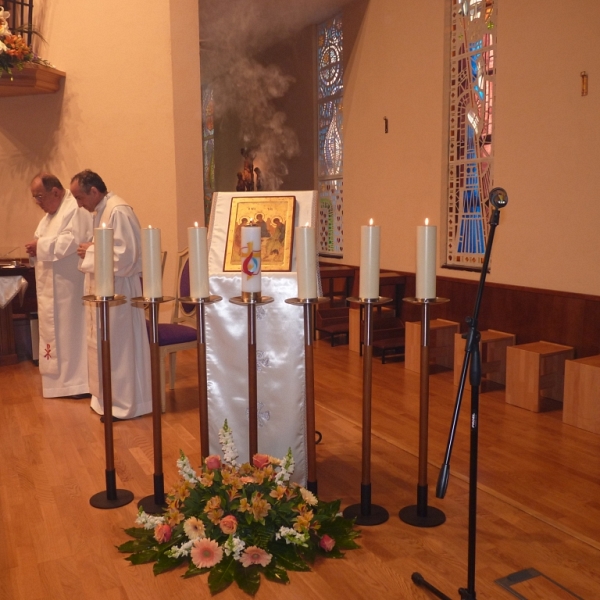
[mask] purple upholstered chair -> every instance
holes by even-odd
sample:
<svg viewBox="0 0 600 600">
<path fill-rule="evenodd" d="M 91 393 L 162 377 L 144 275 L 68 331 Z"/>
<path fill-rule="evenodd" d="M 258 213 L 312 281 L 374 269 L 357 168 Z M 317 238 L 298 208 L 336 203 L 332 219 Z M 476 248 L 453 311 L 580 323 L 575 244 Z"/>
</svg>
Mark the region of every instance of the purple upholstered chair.
<svg viewBox="0 0 600 600">
<path fill-rule="evenodd" d="M 176 361 L 176 351 L 195 348 L 197 343 L 196 318 L 196 305 L 179 303 L 179 298 L 189 296 L 190 292 L 188 248 L 179 253 L 178 259 L 177 282 L 171 323 L 158 323 L 158 333 L 160 352 L 161 407 L 164 413 L 166 409 L 165 384 L 165 358 L 169 356 L 169 389 L 174 389 L 175 385 Z M 184 325 L 187 321 L 190 326 Z"/>
</svg>

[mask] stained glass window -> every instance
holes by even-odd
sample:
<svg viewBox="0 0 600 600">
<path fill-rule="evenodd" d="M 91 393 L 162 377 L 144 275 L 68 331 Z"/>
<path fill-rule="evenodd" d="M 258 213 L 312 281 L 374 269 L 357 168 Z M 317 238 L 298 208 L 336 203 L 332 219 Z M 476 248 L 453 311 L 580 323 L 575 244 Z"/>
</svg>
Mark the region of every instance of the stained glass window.
<svg viewBox="0 0 600 600">
<path fill-rule="evenodd" d="M 483 262 L 487 237 L 489 230 L 489 192 L 492 187 L 493 169 L 493 111 L 495 68 L 495 19 L 494 0 L 452 0 L 451 63 L 449 139 L 448 226 L 446 266 L 459 268 L 480 269 Z"/>
<path fill-rule="evenodd" d="M 341 257 L 343 250 L 343 75 L 343 39 L 342 16 L 338 15 L 318 26 L 317 62 L 318 78 L 318 168 L 319 190 L 319 241 L 321 254 Z"/>
<path fill-rule="evenodd" d="M 215 187 L 214 128 L 214 96 L 212 87 L 207 85 L 203 87 L 202 96 L 202 118 L 203 140 L 203 170 L 205 223 L 208 225 L 210 216 L 212 201 L 212 197 Z"/>
</svg>

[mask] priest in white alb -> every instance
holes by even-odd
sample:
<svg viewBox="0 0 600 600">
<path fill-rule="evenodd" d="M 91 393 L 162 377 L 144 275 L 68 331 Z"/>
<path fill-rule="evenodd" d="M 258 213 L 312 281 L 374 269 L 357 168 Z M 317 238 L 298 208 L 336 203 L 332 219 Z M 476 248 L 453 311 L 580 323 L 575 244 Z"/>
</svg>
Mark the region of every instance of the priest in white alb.
<svg viewBox="0 0 600 600">
<path fill-rule="evenodd" d="M 86 169 L 72 178 L 70 188 L 79 205 L 93 214 L 93 226 L 98 229 L 103 223 L 114 231 L 114 284 L 115 294 L 126 296 L 126 301 L 112 305 L 109 309 L 109 320 L 111 355 L 112 395 L 113 418 L 117 420 L 129 419 L 152 412 L 150 350 L 144 310 L 131 304 L 130 299 L 142 296 L 141 277 L 142 268 L 141 255 L 141 230 L 139 222 L 132 209 L 123 199 L 108 190 L 100 175 Z M 90 302 L 88 310 L 88 346 L 90 389 L 92 396 L 91 408 L 103 416 L 101 358 L 98 352 L 99 340 L 97 307 Z M 80 269 L 85 273 L 85 294 L 95 294 L 94 271 L 94 242 L 80 245 L 78 252 L 83 259 Z"/>
<path fill-rule="evenodd" d="M 46 213 L 40 222 L 34 234 L 34 239 L 24 246 L 35 268 L 39 324 L 39 368 L 42 379 L 43 397 L 48 398 L 65 397 L 78 398 L 89 397 L 89 391 L 85 329 L 85 308 L 83 302 L 84 277 L 78 268 L 79 259 L 77 252 L 79 244 L 92 238 L 92 219 L 88 212 L 80 209 L 70 191 L 66 190 L 56 176 L 46 173 L 39 173 L 30 184 L 31 193 L 36 202 Z"/>
</svg>

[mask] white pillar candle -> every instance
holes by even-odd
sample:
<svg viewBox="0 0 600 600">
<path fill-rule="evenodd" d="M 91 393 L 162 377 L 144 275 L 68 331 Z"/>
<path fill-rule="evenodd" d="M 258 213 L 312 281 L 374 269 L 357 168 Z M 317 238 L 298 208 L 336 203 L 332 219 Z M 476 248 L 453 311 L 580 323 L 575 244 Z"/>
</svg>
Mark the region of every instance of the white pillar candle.
<svg viewBox="0 0 600 600">
<path fill-rule="evenodd" d="M 302 299 L 317 298 L 316 257 L 316 246 L 315 229 L 307 225 L 303 227 L 298 227 L 295 229 L 296 245 L 296 259 L 298 290 L 298 298 Z"/>
<path fill-rule="evenodd" d="M 142 245 L 142 264 L 143 298 L 162 298 L 162 276 L 161 253 L 161 238 L 160 229 L 150 227 L 144 228 L 141 233 Z"/>
<path fill-rule="evenodd" d="M 190 296 L 195 299 L 206 298 L 210 296 L 209 288 L 208 267 L 207 234 L 207 227 L 199 227 L 197 222 L 195 226 L 188 229 L 189 264 L 190 286 Z"/>
<path fill-rule="evenodd" d="M 432 299 L 436 298 L 436 247 L 437 227 L 429 224 L 426 218 L 424 226 L 417 226 L 417 251 L 416 274 L 416 299 Z"/>
<path fill-rule="evenodd" d="M 241 289 L 243 293 L 249 293 L 260 294 L 261 290 L 261 226 L 245 226 L 241 228 L 241 256 L 242 262 L 241 266 L 242 280 Z"/>
<path fill-rule="evenodd" d="M 361 254 L 359 283 L 359 297 L 362 299 L 374 299 L 379 297 L 380 259 L 380 226 L 374 226 L 371 218 L 369 226 L 361 226 Z"/>
<path fill-rule="evenodd" d="M 114 251 L 113 247 L 114 241 L 114 232 L 112 228 L 107 228 L 105 223 L 102 223 L 102 227 L 94 229 L 94 270 L 95 292 L 96 297 L 114 297 Z"/>
</svg>

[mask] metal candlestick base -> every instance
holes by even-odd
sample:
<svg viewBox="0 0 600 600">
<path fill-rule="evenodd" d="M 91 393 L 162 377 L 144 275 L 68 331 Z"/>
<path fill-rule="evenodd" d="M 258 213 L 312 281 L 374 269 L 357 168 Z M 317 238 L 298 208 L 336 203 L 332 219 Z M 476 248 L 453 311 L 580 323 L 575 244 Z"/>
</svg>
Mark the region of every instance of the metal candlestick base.
<svg viewBox="0 0 600 600">
<path fill-rule="evenodd" d="M 428 423 L 429 401 L 429 335 L 430 325 L 429 306 L 446 303 L 450 300 L 444 298 L 418 299 L 413 297 L 403 298 L 405 302 L 422 306 L 420 378 L 420 407 L 419 430 L 419 468 L 417 492 L 417 504 L 405 507 L 399 511 L 399 518 L 407 524 L 418 527 L 434 527 L 443 524 L 446 519 L 445 514 L 439 509 L 429 506 L 427 502 L 428 492 L 427 472 L 428 462 Z"/>
<path fill-rule="evenodd" d="M 385 508 L 371 503 L 371 403 L 372 381 L 373 331 L 373 307 L 391 303 L 393 298 L 381 297 L 370 299 L 363 299 L 355 297 L 349 297 L 346 302 L 357 303 L 365 307 L 365 314 L 363 336 L 364 340 L 363 357 L 363 405 L 362 428 L 362 469 L 361 492 L 361 502 L 347 507 L 343 512 L 344 516 L 348 518 L 355 518 L 356 524 L 369 526 L 381 524 L 388 520 L 389 514 Z"/>
<path fill-rule="evenodd" d="M 173 297 L 164 296 L 157 298 L 136 297 L 131 300 L 132 304 L 144 308 L 149 308 L 150 314 L 150 346 L 152 393 L 153 446 L 154 462 L 154 493 L 141 499 L 138 504 L 147 514 L 161 514 L 166 506 L 165 498 L 162 451 L 161 408 L 160 357 L 160 350 L 158 334 L 158 313 L 160 304 L 174 300 Z"/>
<path fill-rule="evenodd" d="M 100 348 L 101 352 L 103 403 L 104 410 L 105 456 L 106 467 L 105 472 L 106 490 L 93 495 L 90 499 L 90 503 L 94 508 L 104 509 L 117 508 L 129 504 L 133 499 L 133 492 L 116 488 L 116 475 L 114 461 L 114 450 L 112 404 L 112 387 L 110 353 L 110 324 L 108 310 L 110 305 L 122 304 L 126 300 L 124 295 L 115 295 L 111 297 L 98 297 L 94 295 L 85 295 L 82 300 L 98 305 L 100 320 Z"/>
<path fill-rule="evenodd" d="M 258 411 L 257 388 L 257 365 L 256 342 L 256 306 L 271 303 L 275 300 L 272 297 L 260 295 L 260 293 L 251 293 L 244 296 L 232 297 L 229 301 L 234 304 L 241 306 L 246 306 L 248 310 L 248 371 L 249 393 L 249 462 L 252 462 L 252 458 L 258 451 Z"/>
<path fill-rule="evenodd" d="M 179 298 L 180 303 L 196 305 L 197 352 L 198 391 L 199 395 L 200 444 L 201 450 L 201 460 L 203 461 L 210 453 L 208 418 L 208 398 L 206 350 L 205 321 L 205 306 L 221 301 L 223 297 L 216 295 L 212 295 L 202 298 L 185 297 Z"/>
<path fill-rule="evenodd" d="M 291 305 L 304 307 L 304 334 L 305 356 L 305 388 L 306 404 L 305 408 L 306 416 L 307 460 L 307 489 L 317 495 L 317 473 L 315 440 L 316 436 L 315 425 L 314 382 L 314 324 L 315 316 L 314 309 L 317 304 L 327 302 L 328 298 L 320 297 L 302 299 L 298 298 L 289 298 L 284 301 Z"/>
</svg>

